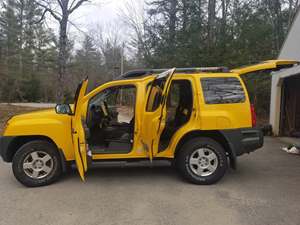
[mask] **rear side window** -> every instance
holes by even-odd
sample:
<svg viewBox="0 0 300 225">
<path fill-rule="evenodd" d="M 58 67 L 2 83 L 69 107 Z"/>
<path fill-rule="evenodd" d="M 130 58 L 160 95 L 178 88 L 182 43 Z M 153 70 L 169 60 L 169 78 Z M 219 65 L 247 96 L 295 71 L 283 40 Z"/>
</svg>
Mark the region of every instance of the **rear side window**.
<svg viewBox="0 0 300 225">
<path fill-rule="evenodd" d="M 238 78 L 230 77 L 228 78 L 201 78 L 201 83 L 204 95 L 206 105 L 207 104 L 216 104 L 241 103 L 245 101 L 245 94 L 242 86 Z"/>
</svg>

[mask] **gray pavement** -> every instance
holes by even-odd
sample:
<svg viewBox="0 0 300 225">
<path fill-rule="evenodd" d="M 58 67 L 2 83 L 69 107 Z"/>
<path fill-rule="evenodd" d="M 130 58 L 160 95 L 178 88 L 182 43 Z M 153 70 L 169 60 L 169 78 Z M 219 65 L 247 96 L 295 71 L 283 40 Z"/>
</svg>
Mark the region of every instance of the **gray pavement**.
<svg viewBox="0 0 300 225">
<path fill-rule="evenodd" d="M 290 155 L 280 150 L 282 144 L 276 139 L 266 138 L 265 147 L 251 154 L 240 157 L 237 171 L 229 170 L 221 182 L 211 186 L 196 186 L 182 181 L 171 168 L 163 165 L 151 168 L 143 166 L 103 167 L 93 169 L 88 172 L 86 183 L 81 182 L 76 172 L 66 175 L 57 183 L 46 187 L 30 189 L 24 187 L 15 180 L 12 173 L 10 164 L 0 163 L 0 225 L 37 224 L 46 225 L 50 224 L 95 225 L 103 224 L 112 225 L 122 224 L 135 225 L 207 225 L 227 224 L 232 225 L 240 224 L 251 225 L 296 225 L 300 224 L 300 156 Z"/>
</svg>

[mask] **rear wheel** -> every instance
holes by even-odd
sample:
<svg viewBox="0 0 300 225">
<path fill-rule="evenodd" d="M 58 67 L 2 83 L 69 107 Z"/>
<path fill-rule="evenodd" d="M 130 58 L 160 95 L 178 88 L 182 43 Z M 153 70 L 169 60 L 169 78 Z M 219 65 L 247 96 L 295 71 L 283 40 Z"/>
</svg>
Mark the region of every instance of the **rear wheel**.
<svg viewBox="0 0 300 225">
<path fill-rule="evenodd" d="M 62 171 L 59 154 L 58 154 L 56 146 L 46 141 L 36 140 L 38 141 L 32 141 L 25 144 L 17 151 L 13 159 L 13 163 L 12 165 L 15 178 L 24 185 L 29 187 L 33 187 L 42 186 L 50 184 L 54 182 L 59 178 L 62 173 Z"/>
<path fill-rule="evenodd" d="M 227 169 L 227 159 L 225 151 L 223 147 L 217 142 L 210 138 L 194 138 L 189 141 L 182 146 L 177 155 L 176 160 L 176 164 L 182 176 L 189 181 L 196 184 L 211 184 L 215 183 L 221 179 L 224 175 Z"/>
</svg>

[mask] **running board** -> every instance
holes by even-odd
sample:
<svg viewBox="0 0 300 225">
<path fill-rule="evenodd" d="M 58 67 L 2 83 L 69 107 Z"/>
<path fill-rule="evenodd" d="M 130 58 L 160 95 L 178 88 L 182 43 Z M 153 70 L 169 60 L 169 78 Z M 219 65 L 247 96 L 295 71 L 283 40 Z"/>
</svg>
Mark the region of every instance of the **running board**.
<svg viewBox="0 0 300 225">
<path fill-rule="evenodd" d="M 131 160 L 93 160 L 90 165 L 92 167 L 96 167 L 100 166 L 107 167 L 115 166 L 119 167 L 131 165 L 129 166 L 145 166 L 149 167 L 156 166 L 169 166 L 170 164 L 170 160 L 166 159 L 155 160 L 152 162 L 149 161 L 149 159 L 133 159 Z"/>
</svg>

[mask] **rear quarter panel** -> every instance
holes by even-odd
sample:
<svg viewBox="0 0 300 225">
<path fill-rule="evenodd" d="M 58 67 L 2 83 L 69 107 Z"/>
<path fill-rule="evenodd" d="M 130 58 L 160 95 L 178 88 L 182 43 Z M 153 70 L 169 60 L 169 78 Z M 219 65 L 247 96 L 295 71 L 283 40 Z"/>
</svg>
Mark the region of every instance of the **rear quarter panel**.
<svg viewBox="0 0 300 225">
<path fill-rule="evenodd" d="M 176 147 L 182 138 L 187 134 L 194 131 L 216 130 L 235 129 L 248 127 L 252 127 L 250 104 L 248 94 L 245 86 L 241 78 L 236 74 L 230 74 L 220 74 L 194 75 L 190 76 L 186 75 L 182 76 L 176 76 L 177 79 L 189 79 L 192 83 L 194 95 L 193 111 L 189 122 L 178 130 L 173 136 L 169 146 L 166 150 L 158 154 L 157 157 L 162 157 L 173 158 Z M 243 103 L 227 104 L 205 104 L 204 96 L 200 80 L 202 78 L 210 78 L 212 77 L 235 77 L 240 81 L 244 91 L 245 95 L 245 100 Z"/>
<path fill-rule="evenodd" d="M 197 84 L 198 85 L 200 106 L 199 108 L 201 128 L 203 130 L 215 130 L 232 129 L 243 128 L 252 126 L 252 122 L 250 105 L 248 93 L 244 83 L 241 78 L 237 75 L 219 74 L 214 75 L 213 77 L 232 77 L 237 78 L 240 82 L 243 88 L 245 95 L 245 101 L 241 103 L 221 104 L 206 104 L 205 102 L 204 95 L 200 79 L 205 78 L 210 78 L 213 76 L 201 76 Z"/>
</svg>

